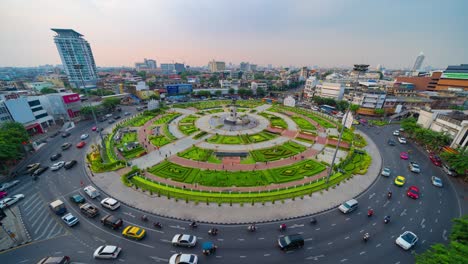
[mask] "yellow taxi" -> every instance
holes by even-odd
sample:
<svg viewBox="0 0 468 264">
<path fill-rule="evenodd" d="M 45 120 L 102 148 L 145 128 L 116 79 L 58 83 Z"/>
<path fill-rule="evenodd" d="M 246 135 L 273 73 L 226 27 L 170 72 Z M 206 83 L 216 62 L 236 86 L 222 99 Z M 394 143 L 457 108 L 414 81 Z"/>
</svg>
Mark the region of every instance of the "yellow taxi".
<svg viewBox="0 0 468 264">
<path fill-rule="evenodd" d="M 133 239 L 140 240 L 144 237 L 146 233 L 145 229 L 135 226 L 128 226 L 123 230 L 122 235 L 125 237 Z"/>
<path fill-rule="evenodd" d="M 405 183 L 405 177 L 401 176 L 397 176 L 395 179 L 394 184 L 398 186 L 403 186 Z"/>
</svg>

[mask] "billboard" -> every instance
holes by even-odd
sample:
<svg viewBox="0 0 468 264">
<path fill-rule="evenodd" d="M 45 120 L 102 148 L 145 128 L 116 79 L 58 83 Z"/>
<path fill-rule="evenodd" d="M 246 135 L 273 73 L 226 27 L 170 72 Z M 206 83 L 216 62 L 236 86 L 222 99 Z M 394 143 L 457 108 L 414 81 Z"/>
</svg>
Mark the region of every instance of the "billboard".
<svg viewBox="0 0 468 264">
<path fill-rule="evenodd" d="M 468 80 L 468 73 L 443 73 L 441 77 L 441 78 L 448 79 L 463 79 Z"/>
<path fill-rule="evenodd" d="M 166 90 L 168 94 L 168 95 L 173 96 L 171 95 L 187 94 L 192 92 L 192 85 L 190 84 L 175 84 L 173 85 L 165 85 Z"/>
<path fill-rule="evenodd" d="M 72 94 L 64 95 L 62 97 L 65 104 L 67 104 L 80 101 L 80 98 L 78 94 L 76 93 Z"/>
</svg>

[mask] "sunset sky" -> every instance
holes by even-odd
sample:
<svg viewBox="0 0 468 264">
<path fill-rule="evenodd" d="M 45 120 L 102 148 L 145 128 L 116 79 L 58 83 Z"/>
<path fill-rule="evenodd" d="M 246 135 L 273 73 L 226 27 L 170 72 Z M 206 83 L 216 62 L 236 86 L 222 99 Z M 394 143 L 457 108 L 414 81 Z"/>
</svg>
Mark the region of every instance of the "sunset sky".
<svg viewBox="0 0 468 264">
<path fill-rule="evenodd" d="M 373 66 L 380 64 L 388 68 L 411 67 L 417 55 L 422 51 L 426 56 L 424 66 L 444 67 L 455 64 L 468 63 L 468 1 L 458 0 L 437 1 L 429 0 L 322 0 L 289 1 L 269 0 L 169 0 L 165 1 L 149 0 L 0 0 L 0 66 L 33 66 L 45 64 L 60 64 L 60 59 L 53 40 L 54 32 L 49 28 L 71 28 L 82 34 L 90 43 L 98 66 L 130 66 L 146 57 L 156 59 L 158 63 L 183 62 L 192 66 L 205 65 L 212 59 L 235 63 L 246 61 L 262 65 L 272 64 L 278 66 L 301 65 L 336 66 L 349 66 L 355 63 L 367 63 Z"/>
</svg>

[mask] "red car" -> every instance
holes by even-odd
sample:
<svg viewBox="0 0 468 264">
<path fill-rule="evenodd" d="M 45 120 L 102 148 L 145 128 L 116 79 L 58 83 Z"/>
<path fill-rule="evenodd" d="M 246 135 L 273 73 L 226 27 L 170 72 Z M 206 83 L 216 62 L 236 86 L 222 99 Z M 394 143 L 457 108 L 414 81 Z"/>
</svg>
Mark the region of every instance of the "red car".
<svg viewBox="0 0 468 264">
<path fill-rule="evenodd" d="M 419 197 L 419 189 L 415 186 L 411 186 L 408 188 L 407 195 L 407 196 L 413 199 L 418 199 Z"/>
<path fill-rule="evenodd" d="M 7 196 L 8 194 L 8 193 L 4 191 L 0 191 L 0 199 L 1 199 Z"/>
<path fill-rule="evenodd" d="M 435 165 L 440 167 L 442 162 L 440 157 L 439 156 L 434 154 L 435 153 L 430 153 L 429 157 L 432 163 Z"/>
<path fill-rule="evenodd" d="M 96 131 L 97 129 L 96 125 L 95 127 L 94 125 L 92 128 L 92 131 Z"/>
<path fill-rule="evenodd" d="M 400 154 L 400 158 L 406 160 L 410 159 L 409 158 L 409 156 L 407 152 L 401 152 Z"/>
<path fill-rule="evenodd" d="M 78 148 L 83 148 L 86 144 L 86 142 L 82 141 L 80 142 L 75 146 Z"/>
</svg>

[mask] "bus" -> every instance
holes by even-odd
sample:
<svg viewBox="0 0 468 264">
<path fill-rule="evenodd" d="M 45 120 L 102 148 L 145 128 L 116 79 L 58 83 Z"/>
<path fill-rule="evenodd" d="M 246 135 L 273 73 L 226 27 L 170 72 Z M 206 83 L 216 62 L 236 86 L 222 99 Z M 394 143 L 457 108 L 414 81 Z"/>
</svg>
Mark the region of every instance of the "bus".
<svg viewBox="0 0 468 264">
<path fill-rule="evenodd" d="M 326 113 L 329 114 L 333 114 L 337 112 L 335 107 L 327 105 L 321 105 L 320 108 L 321 111 Z"/>
</svg>

